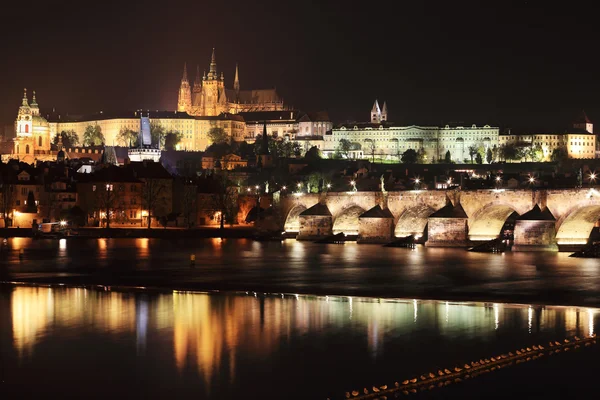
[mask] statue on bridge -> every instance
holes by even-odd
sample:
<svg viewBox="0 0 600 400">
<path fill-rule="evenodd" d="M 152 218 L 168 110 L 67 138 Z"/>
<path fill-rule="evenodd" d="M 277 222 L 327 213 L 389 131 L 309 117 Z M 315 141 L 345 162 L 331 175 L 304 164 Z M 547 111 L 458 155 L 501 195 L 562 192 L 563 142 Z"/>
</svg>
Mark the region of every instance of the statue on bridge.
<svg viewBox="0 0 600 400">
<path fill-rule="evenodd" d="M 381 188 L 382 193 L 386 193 L 385 184 L 384 175 L 382 174 L 380 178 L 380 182 Z"/>
</svg>

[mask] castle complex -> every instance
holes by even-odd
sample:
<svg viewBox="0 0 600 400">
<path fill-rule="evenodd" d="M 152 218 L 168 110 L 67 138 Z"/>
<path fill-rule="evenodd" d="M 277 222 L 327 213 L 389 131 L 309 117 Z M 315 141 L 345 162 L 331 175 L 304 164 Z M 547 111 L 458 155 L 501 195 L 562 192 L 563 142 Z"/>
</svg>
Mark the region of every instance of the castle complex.
<svg viewBox="0 0 600 400">
<path fill-rule="evenodd" d="M 184 65 L 183 75 L 179 90 L 177 109 L 180 112 L 185 112 L 193 116 L 217 116 L 223 113 L 229 113 L 236 114 L 242 112 L 269 111 L 279 111 L 284 110 L 284 104 L 274 89 L 250 90 L 241 90 L 237 65 L 232 89 L 225 88 L 225 81 L 223 73 L 218 74 L 214 48 L 208 74 L 204 73 L 201 79 L 199 66 L 196 71 L 196 77 L 192 87 L 188 79 L 186 65 Z"/>
</svg>

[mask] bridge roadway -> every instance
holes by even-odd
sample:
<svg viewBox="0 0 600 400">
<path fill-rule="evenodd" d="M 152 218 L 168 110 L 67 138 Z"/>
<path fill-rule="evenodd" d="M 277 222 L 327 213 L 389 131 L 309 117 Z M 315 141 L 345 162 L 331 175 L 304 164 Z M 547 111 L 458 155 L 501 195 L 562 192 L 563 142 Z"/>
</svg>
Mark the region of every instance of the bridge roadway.
<svg viewBox="0 0 600 400">
<path fill-rule="evenodd" d="M 289 194 L 280 198 L 278 206 L 286 232 L 298 232 L 298 239 L 312 239 L 342 232 L 351 235 L 358 235 L 358 242 L 383 242 L 410 235 L 418 238 L 427 234 L 427 246 L 465 246 L 473 242 L 488 240 L 498 237 L 507 219 L 516 217 L 515 232 L 515 250 L 557 250 L 559 245 L 583 245 L 588 241 L 590 234 L 600 217 L 600 192 L 592 188 L 574 189 L 513 189 L 457 190 L 420 190 L 385 192 L 335 192 L 315 194 Z"/>
</svg>

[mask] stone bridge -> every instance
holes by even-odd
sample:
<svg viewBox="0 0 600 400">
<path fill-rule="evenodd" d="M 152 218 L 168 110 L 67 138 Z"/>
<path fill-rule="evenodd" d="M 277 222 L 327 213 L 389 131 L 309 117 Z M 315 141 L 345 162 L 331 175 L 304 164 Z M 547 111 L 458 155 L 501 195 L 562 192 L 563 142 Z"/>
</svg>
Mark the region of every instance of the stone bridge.
<svg viewBox="0 0 600 400">
<path fill-rule="evenodd" d="M 600 193 L 594 189 L 583 188 L 561 190 L 533 189 L 445 190 L 420 190 L 389 192 L 339 192 L 315 194 L 291 194 L 281 198 L 280 209 L 284 217 L 284 231 L 289 232 L 298 232 L 298 239 L 312 239 L 342 232 L 348 235 L 358 235 L 358 242 L 383 242 L 410 235 L 416 238 L 427 235 L 427 246 L 465 246 L 472 242 L 488 240 L 498 237 L 508 218 L 515 220 L 515 247 L 533 250 L 556 250 L 557 245 L 582 245 L 588 241 L 592 229 L 600 218 Z"/>
</svg>

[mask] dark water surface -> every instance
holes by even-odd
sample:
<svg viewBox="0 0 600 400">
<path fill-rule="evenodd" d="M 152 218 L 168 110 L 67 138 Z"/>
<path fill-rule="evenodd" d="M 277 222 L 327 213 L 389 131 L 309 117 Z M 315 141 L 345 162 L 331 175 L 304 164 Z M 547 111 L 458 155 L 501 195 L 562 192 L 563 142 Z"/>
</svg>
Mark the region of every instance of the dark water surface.
<svg viewBox="0 0 600 400">
<path fill-rule="evenodd" d="M 510 253 L 500 254 L 474 253 L 459 249 L 435 249 L 420 247 L 414 250 L 348 243 L 344 245 L 327 245 L 287 240 L 283 242 L 257 242 L 241 239 L 198 239 L 176 240 L 146 239 L 36 240 L 15 238 L 0 247 L 0 280 L 86 284 L 125 285 L 210 290 L 214 289 L 271 292 L 429 299 L 478 300 L 535 304 L 565 304 L 600 307 L 600 260 L 569 258 L 569 253 Z M 195 268 L 190 268 L 190 254 L 196 254 Z M 22 248 L 24 252 L 21 260 L 18 255 Z"/>
<path fill-rule="evenodd" d="M 583 338 L 594 333 L 600 321 L 600 310 L 568 307 L 547 307 L 407 300 L 386 300 L 346 297 L 246 294 L 229 294 L 120 292 L 59 287 L 55 288 L 0 285 L 0 392 L 3 398 L 90 398 L 305 399 L 343 398 L 345 391 L 386 384 L 457 365 L 521 348 L 577 335 Z M 457 398 L 523 397 L 565 398 L 596 393 L 598 344 L 498 370 L 464 382 L 410 397 Z"/>
<path fill-rule="evenodd" d="M 0 248 L 0 281 L 161 287 L 163 292 L 16 285 L 0 284 L 0 398 L 75 398 L 334 399 L 343 398 L 346 391 L 387 384 L 525 347 L 578 335 L 582 338 L 596 332 L 600 317 L 600 260 L 568 258 L 568 254 L 507 253 L 503 255 L 471 253 L 454 249 L 393 249 L 370 245 L 321 245 L 293 241 L 260 243 L 247 240 L 156 240 L 148 239 L 38 240 L 14 238 Z M 504 368 L 464 382 L 408 396 L 442 398 L 550 398 L 597 397 L 598 344 Z M 225 292 L 208 294 L 174 291 L 169 288 L 241 290 L 239 294 Z M 572 304 L 579 307 L 540 306 L 544 304 Z M 196 265 L 191 269 L 188 256 L 196 254 Z M 461 302 L 468 299 L 484 302 Z"/>
</svg>

